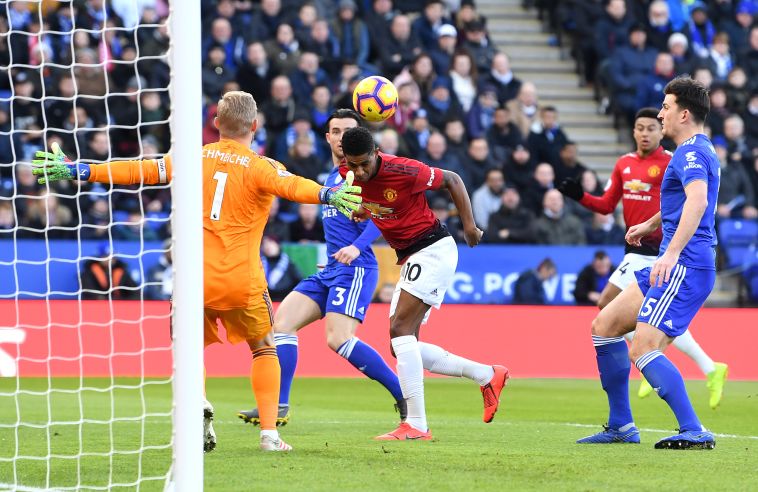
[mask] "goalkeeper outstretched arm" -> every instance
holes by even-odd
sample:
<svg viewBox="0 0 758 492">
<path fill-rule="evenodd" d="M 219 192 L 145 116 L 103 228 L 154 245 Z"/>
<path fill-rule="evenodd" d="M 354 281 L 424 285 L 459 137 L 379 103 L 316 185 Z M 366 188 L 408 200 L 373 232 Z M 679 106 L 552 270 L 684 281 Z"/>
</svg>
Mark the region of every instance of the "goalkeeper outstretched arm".
<svg viewBox="0 0 758 492">
<path fill-rule="evenodd" d="M 40 184 L 64 180 L 74 180 L 124 185 L 139 184 L 157 185 L 170 182 L 172 175 L 172 161 L 170 155 L 155 159 L 113 161 L 101 164 L 90 164 L 71 161 L 62 151 L 56 142 L 52 144 L 52 153 L 40 151 L 36 153 L 37 159 L 33 160 L 33 174 L 39 176 L 38 180 Z M 332 188 L 322 186 L 315 182 L 273 168 L 259 176 L 259 184 L 263 190 L 277 195 L 283 198 L 303 203 L 320 203 L 332 205 L 349 218 L 353 211 L 357 211 L 362 200 L 360 196 L 361 187 L 352 185 L 352 175 L 339 186 Z"/>
</svg>

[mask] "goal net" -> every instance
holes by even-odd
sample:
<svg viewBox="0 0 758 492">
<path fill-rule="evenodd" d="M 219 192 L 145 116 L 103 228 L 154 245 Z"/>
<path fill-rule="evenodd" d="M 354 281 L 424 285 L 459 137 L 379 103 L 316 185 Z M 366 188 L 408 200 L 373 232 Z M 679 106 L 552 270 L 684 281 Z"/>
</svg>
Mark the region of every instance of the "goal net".
<svg viewBox="0 0 758 492">
<path fill-rule="evenodd" d="M 0 490 L 160 490 L 170 484 L 175 435 L 172 424 L 175 401 L 170 302 L 174 283 L 172 260 L 172 194 L 170 186 L 121 186 L 72 181 L 39 184 L 30 167 L 37 151 L 49 151 L 56 142 L 71 160 L 91 163 L 152 157 L 168 152 L 172 145 L 172 72 L 169 4 L 164 0 L 73 0 L 0 1 Z"/>
</svg>

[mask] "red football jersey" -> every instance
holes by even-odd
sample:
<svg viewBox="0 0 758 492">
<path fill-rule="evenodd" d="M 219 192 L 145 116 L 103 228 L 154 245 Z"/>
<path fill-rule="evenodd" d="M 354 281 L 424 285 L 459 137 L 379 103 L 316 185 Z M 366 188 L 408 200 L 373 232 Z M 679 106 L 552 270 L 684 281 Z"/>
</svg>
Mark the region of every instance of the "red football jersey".
<svg viewBox="0 0 758 492">
<path fill-rule="evenodd" d="M 593 211 L 605 214 L 611 213 L 616 207 L 619 200 L 623 199 L 623 215 L 627 228 L 642 223 L 660 211 L 660 189 L 664 173 L 673 154 L 660 147 L 649 155 L 643 158 L 635 152 L 629 153 L 619 158 L 606 185 L 604 194 L 600 197 L 585 194 L 580 203 L 589 209 Z M 643 239 L 640 247 L 633 247 L 627 244 L 626 251 L 647 255 L 658 255 L 660 245 L 662 238 L 662 229 L 658 228 L 655 232 Z"/>
<path fill-rule="evenodd" d="M 369 212 L 374 223 L 390 246 L 396 250 L 406 249 L 437 227 L 437 220 L 427 203 L 425 191 L 439 189 L 443 180 L 443 170 L 431 167 L 417 160 L 377 152 L 380 159 L 379 169 L 376 175 L 367 182 L 355 182 L 362 187 L 363 208 Z M 340 169 L 340 174 L 344 177 L 349 169 L 343 165 Z"/>
</svg>

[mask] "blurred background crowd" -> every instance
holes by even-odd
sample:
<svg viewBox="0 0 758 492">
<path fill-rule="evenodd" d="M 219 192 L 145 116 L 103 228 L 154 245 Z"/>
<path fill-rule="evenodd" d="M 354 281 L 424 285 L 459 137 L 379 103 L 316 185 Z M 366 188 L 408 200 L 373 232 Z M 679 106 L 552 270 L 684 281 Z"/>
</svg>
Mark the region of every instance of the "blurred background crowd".
<svg viewBox="0 0 758 492">
<path fill-rule="evenodd" d="M 385 123 L 373 126 L 380 149 L 460 173 L 471 195 L 477 224 L 485 231 L 485 242 L 529 244 L 621 244 L 624 236 L 620 216 L 594 214 L 565 199 L 555 188 L 566 177 L 578 178 L 588 193 L 602 194 L 602 180 L 578 159 L 577 145 L 566 136 L 557 107 L 539 104 L 539 80 L 523 80 L 510 69 L 509 57 L 489 40 L 488 21 L 470 0 L 202 0 L 203 33 L 201 54 L 204 105 L 203 144 L 219 138 L 212 122 L 219 96 L 229 90 L 250 91 L 259 103 L 259 127 L 253 149 L 284 162 L 292 172 L 321 181 L 332 165 L 324 136 L 326 119 L 334 108 L 351 107 L 352 88 L 364 76 L 378 73 L 394 81 L 399 91 L 399 110 Z M 16 237 L 39 237 L 47 224 L 49 238 L 163 239 L 168 237 L 169 189 L 158 187 L 113 189 L 91 185 L 55 184 L 51 194 L 36 184 L 27 164 L 36 151 L 58 141 L 71 158 L 95 162 L 161 154 L 170 150 L 167 4 L 165 0 L 36 1 L 9 1 L 0 10 L 0 198 L 0 229 L 5 237 L 17 225 Z M 617 0 L 525 0 L 523 9 L 536 9 L 553 36 L 552 41 L 572 53 L 583 83 L 595 87 L 599 111 L 613 113 L 622 131 L 640 106 L 660 106 L 662 86 L 677 73 L 689 72 L 711 88 L 712 109 L 708 124 L 723 163 L 719 216 L 758 217 L 758 26 L 754 25 L 757 1 Z M 318 208 L 281 202 L 273 211 L 266 234 L 280 242 L 323 241 Z M 458 215 L 445 194 L 429 196 L 434 211 L 460 240 Z"/>
</svg>

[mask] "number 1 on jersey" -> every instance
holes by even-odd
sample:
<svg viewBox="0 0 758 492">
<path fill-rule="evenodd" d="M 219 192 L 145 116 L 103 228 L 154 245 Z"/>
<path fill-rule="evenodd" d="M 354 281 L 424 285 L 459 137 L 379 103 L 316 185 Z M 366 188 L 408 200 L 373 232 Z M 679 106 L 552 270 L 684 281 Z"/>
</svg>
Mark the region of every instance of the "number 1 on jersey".
<svg viewBox="0 0 758 492">
<path fill-rule="evenodd" d="M 216 171 L 213 177 L 217 182 L 216 188 L 210 213 L 211 220 L 220 220 L 220 214 L 228 173 L 220 171 Z"/>
</svg>

